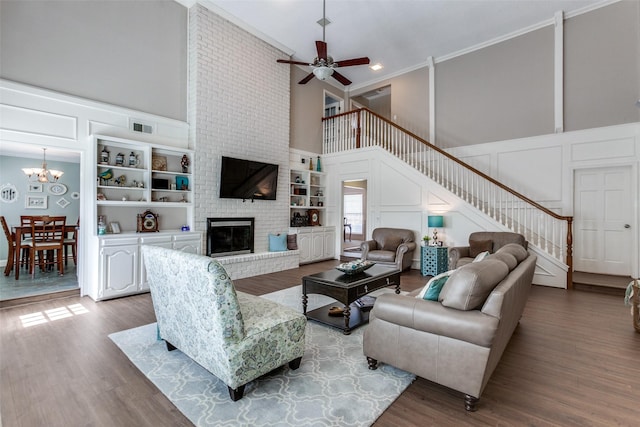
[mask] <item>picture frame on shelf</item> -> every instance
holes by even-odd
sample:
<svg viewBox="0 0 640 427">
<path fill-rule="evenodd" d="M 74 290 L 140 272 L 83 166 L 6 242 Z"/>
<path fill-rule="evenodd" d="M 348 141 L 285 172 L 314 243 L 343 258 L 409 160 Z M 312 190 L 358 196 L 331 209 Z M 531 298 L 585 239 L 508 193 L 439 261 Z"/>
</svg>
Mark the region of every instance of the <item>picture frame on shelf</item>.
<svg viewBox="0 0 640 427">
<path fill-rule="evenodd" d="M 27 195 L 25 198 L 25 209 L 47 209 L 48 200 L 47 196 L 38 196 Z"/>
<path fill-rule="evenodd" d="M 178 175 L 177 177 L 176 175 L 176 186 L 177 190 L 189 190 L 189 181 L 188 177 Z"/>
<path fill-rule="evenodd" d="M 152 170 L 161 171 L 167 171 L 167 157 L 165 156 L 161 156 L 153 155 L 152 158 Z"/>
<path fill-rule="evenodd" d="M 35 193 L 39 193 L 43 192 L 43 184 L 41 183 L 29 183 L 28 186 L 27 191 L 30 192 Z"/>
<path fill-rule="evenodd" d="M 120 226 L 118 222 L 111 222 L 110 224 L 111 232 L 114 234 L 120 234 L 121 232 Z"/>
</svg>

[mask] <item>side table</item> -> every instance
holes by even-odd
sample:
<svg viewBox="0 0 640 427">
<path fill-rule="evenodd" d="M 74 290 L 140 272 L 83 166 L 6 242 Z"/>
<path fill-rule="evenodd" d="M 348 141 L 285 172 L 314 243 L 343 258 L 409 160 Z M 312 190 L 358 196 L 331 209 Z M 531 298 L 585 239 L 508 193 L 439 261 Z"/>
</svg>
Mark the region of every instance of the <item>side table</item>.
<svg viewBox="0 0 640 427">
<path fill-rule="evenodd" d="M 421 273 L 423 276 L 428 275 L 435 276 L 448 270 L 448 248 L 441 246 L 421 246 Z"/>
</svg>

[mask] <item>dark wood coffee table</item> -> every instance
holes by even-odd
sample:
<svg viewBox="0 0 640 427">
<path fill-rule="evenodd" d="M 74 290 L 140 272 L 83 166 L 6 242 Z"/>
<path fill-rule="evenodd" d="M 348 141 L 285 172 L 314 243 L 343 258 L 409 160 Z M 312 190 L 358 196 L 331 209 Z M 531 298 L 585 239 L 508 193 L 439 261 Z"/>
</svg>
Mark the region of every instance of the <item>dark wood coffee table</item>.
<svg viewBox="0 0 640 427">
<path fill-rule="evenodd" d="M 307 318 L 342 330 L 347 336 L 355 327 L 368 322 L 368 311 L 361 310 L 354 302 L 365 295 L 382 288 L 395 285 L 395 293 L 400 294 L 400 270 L 392 267 L 387 267 L 376 265 L 363 272 L 355 275 L 347 275 L 335 269 L 302 277 L 302 294 L 303 312 Z M 319 294 L 331 297 L 344 305 L 343 316 L 329 316 L 329 307 L 336 306 L 335 302 L 311 311 L 307 313 L 308 294 Z"/>
</svg>

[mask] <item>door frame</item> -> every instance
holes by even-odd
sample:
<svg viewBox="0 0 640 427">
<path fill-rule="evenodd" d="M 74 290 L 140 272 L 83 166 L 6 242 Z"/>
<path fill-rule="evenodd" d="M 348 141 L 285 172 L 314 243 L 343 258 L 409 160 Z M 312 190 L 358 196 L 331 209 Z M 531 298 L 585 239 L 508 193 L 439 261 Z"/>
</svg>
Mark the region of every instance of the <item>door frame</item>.
<svg viewBox="0 0 640 427">
<path fill-rule="evenodd" d="M 570 168 L 571 178 L 571 203 L 574 220 L 574 226 L 576 213 L 575 198 L 576 184 L 575 180 L 576 172 L 593 169 L 600 169 L 616 167 L 629 167 L 631 172 L 630 183 L 630 195 L 632 199 L 631 206 L 631 224 L 632 230 L 640 230 L 640 191 L 640 186 L 638 168 L 638 162 L 607 162 L 587 164 L 578 166 L 574 166 Z M 632 232 L 630 242 L 630 253 L 631 259 L 630 263 L 631 271 L 631 277 L 635 278 L 639 278 L 640 274 L 640 233 L 636 232 Z M 575 239 L 578 237 L 576 233 L 572 233 L 574 237 L 573 247 L 575 248 Z"/>
</svg>

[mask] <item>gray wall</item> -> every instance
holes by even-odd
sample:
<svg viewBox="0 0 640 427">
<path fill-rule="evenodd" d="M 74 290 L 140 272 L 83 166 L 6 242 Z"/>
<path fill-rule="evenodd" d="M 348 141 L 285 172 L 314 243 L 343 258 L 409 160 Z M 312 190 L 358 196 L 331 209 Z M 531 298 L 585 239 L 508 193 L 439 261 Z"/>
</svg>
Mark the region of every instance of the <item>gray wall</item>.
<svg viewBox="0 0 640 427">
<path fill-rule="evenodd" d="M 296 66 L 291 66 L 290 83 L 291 102 L 290 107 L 290 147 L 301 150 L 317 153 L 322 153 L 322 122 L 324 103 L 324 89 L 344 99 L 346 94 L 333 86 L 315 78 L 302 86 L 297 83 L 308 75 L 311 69 L 309 68 L 302 69 Z M 279 64 L 282 68 L 288 65 Z"/>
<path fill-rule="evenodd" d="M 570 131 L 640 121 L 640 109 L 633 105 L 640 97 L 640 1 L 622 1 L 586 14 L 580 15 L 566 21 L 565 28 L 565 107 L 564 111 L 565 130 Z"/>
<path fill-rule="evenodd" d="M 5 156 L 0 156 L 0 185 L 11 183 L 16 186 L 19 193 L 18 199 L 12 203 L 0 202 L 0 215 L 4 215 L 9 226 L 19 224 L 21 215 L 65 215 L 68 223 L 75 224 L 79 216 L 80 200 L 72 198 L 71 194 L 80 191 L 80 164 L 53 160 L 47 157 L 47 168 L 61 170 L 65 173 L 58 181 L 68 187 L 64 195 L 54 195 L 48 191 L 51 184 L 43 184 L 43 192 L 28 192 L 28 181 L 20 168 L 28 167 L 40 167 L 42 159 Z M 47 209 L 25 209 L 25 197 L 29 196 L 42 196 L 47 197 Z M 0 260 L 7 260 L 7 243 L 3 232 L 0 236 Z M 71 203 L 62 209 L 57 203 L 62 197 Z"/>
<path fill-rule="evenodd" d="M 187 9 L 172 0 L 138 1 L 29 1 L 1 0 L 0 8 L 0 77 L 18 82 L 184 121 L 187 117 Z"/>
<path fill-rule="evenodd" d="M 451 147 L 517 138 L 554 132 L 553 94 L 554 84 L 553 78 L 554 32 L 550 26 L 435 65 L 435 87 L 436 140 L 438 146 Z"/>
<path fill-rule="evenodd" d="M 429 70 L 426 66 L 413 71 L 356 90 L 351 93 L 351 98 L 358 102 L 366 103 L 360 95 L 385 86 L 390 85 L 391 89 L 390 101 L 381 99 L 374 102 L 370 102 L 368 107 L 373 111 L 391 120 L 419 136 L 427 140 L 429 139 Z M 378 105 L 379 101 L 383 105 Z"/>
</svg>

